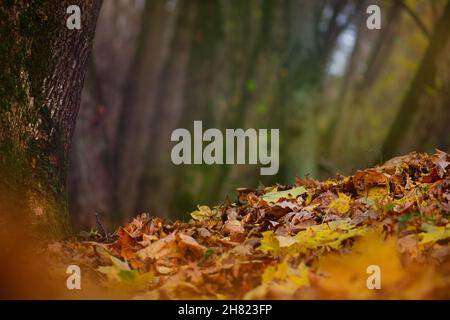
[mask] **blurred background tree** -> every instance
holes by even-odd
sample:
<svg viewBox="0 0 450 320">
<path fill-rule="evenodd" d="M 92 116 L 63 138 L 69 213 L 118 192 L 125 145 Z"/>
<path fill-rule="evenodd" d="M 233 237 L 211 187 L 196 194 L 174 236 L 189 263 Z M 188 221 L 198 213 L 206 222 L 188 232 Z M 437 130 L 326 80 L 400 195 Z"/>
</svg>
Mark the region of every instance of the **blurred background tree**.
<svg viewBox="0 0 450 320">
<path fill-rule="evenodd" d="M 446 0 L 259 0 L 239 1 L 217 0 L 122 0 L 103 2 L 95 36 L 93 53 L 84 90 L 71 153 L 70 182 L 71 212 L 78 228 L 87 228 L 95 225 L 94 211 L 101 213 L 102 219 L 112 226 L 125 221 L 141 211 L 173 219 L 183 217 L 198 204 L 212 204 L 233 195 L 236 187 L 255 187 L 260 183 L 293 183 L 296 177 L 328 178 L 338 173 L 346 174 L 413 150 L 432 152 L 436 147 L 449 152 L 450 138 L 448 124 L 450 120 L 450 51 L 449 44 L 450 2 Z M 280 152 L 281 168 L 277 177 L 260 176 L 257 166 L 240 165 L 228 166 L 187 165 L 175 167 L 170 160 L 170 133 L 180 126 L 192 130 L 193 120 L 202 120 L 204 128 L 280 128 L 281 141 Z M 379 4 L 382 14 L 382 30 L 369 30 L 366 26 L 368 4 Z"/>
</svg>

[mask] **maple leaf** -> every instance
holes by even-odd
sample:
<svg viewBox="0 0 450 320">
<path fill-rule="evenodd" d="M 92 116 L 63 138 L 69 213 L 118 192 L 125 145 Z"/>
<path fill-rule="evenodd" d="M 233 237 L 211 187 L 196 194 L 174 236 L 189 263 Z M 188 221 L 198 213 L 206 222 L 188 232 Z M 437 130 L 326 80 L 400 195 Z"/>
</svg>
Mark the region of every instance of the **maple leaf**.
<svg viewBox="0 0 450 320">
<path fill-rule="evenodd" d="M 358 228 L 352 224 L 350 219 L 347 218 L 309 227 L 305 230 L 298 233 L 293 237 L 285 236 L 278 236 L 274 235 L 273 231 L 267 231 L 263 233 L 263 238 L 259 249 L 263 251 L 270 252 L 276 255 L 285 253 L 292 254 L 304 252 L 314 249 L 338 249 L 344 240 L 364 234 L 366 232 L 364 228 Z"/>
<path fill-rule="evenodd" d="M 305 251 L 305 249 L 327 248 L 336 249 L 340 248 L 342 242 L 347 239 L 357 236 L 363 235 L 366 231 L 364 228 L 358 228 L 353 224 L 349 218 L 347 218 L 309 227 L 305 230 L 300 232 L 294 237 L 298 242 L 295 246 L 298 251 Z"/>
<path fill-rule="evenodd" d="M 298 187 L 296 187 L 288 190 L 282 191 L 274 191 L 267 193 L 262 196 L 262 199 L 270 203 L 274 203 L 279 202 L 277 201 L 283 198 L 284 199 L 294 199 L 303 194 L 307 192 L 307 190 L 302 186 Z"/>
</svg>

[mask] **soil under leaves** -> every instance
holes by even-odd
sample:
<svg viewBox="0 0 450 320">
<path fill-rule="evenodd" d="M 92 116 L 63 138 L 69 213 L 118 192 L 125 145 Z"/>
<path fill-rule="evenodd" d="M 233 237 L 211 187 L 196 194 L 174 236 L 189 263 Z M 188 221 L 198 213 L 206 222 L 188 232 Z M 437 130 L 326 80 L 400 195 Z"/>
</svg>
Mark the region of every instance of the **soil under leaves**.
<svg viewBox="0 0 450 320">
<path fill-rule="evenodd" d="M 201 206 L 191 214 L 192 219 L 188 222 L 166 223 L 160 218 L 142 214 L 116 231 L 109 242 L 94 234 L 88 239 L 79 238 L 50 244 L 47 250 L 48 262 L 51 268 L 64 274 L 67 264 L 78 264 L 83 270 L 83 287 L 97 286 L 129 298 L 158 299 L 341 299 L 351 298 L 372 299 L 398 298 L 403 299 L 450 298 L 450 219 L 450 156 L 438 150 L 433 156 L 414 153 L 393 159 L 380 166 L 356 172 L 353 176 L 341 176 L 325 181 L 317 181 L 309 178 L 297 179 L 294 186 L 260 187 L 256 190 L 240 188 L 236 202 L 226 202 L 215 207 Z M 379 284 L 382 289 L 369 289 Z M 380 283 L 375 279 L 380 273 Z"/>
</svg>

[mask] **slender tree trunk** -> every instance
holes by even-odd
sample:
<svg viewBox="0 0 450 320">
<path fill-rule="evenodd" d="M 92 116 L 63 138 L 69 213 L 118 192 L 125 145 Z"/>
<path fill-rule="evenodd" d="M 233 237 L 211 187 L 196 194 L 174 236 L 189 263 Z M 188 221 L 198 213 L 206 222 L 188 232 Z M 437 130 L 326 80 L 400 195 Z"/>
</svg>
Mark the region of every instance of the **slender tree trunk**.
<svg viewBox="0 0 450 320">
<path fill-rule="evenodd" d="M 191 40 L 193 33 L 195 17 L 199 3 L 191 0 L 181 3 L 180 13 L 177 18 L 175 34 L 170 49 L 170 57 L 158 82 L 157 96 L 155 104 L 155 121 L 151 130 L 151 140 L 147 148 L 145 157 L 143 159 L 144 163 L 148 164 L 143 172 L 139 186 L 139 196 L 135 205 L 135 212 L 149 211 L 160 216 L 168 217 L 175 181 L 174 171 L 175 167 L 170 158 L 171 150 L 170 138 L 171 132 L 179 126 L 184 103 L 185 91 L 185 85 L 188 78 L 187 69 L 191 46 Z"/>
<path fill-rule="evenodd" d="M 252 100 L 251 101 L 255 89 L 250 88 L 253 84 L 255 87 L 257 82 L 256 75 L 259 65 L 258 60 L 261 56 L 264 48 L 264 44 L 268 41 L 270 32 L 270 26 L 273 16 L 273 4 L 271 0 L 262 0 L 260 4 L 261 15 L 256 18 L 252 15 L 252 7 L 250 5 L 247 23 L 251 24 L 254 18 L 256 27 L 253 36 L 249 37 L 251 46 L 248 51 L 246 63 L 241 66 L 242 82 L 238 88 L 235 99 L 236 102 L 232 104 L 233 113 L 228 115 L 226 123 L 226 128 L 243 128 L 248 120 L 248 115 Z M 226 165 L 222 167 L 215 178 L 211 188 L 213 194 L 223 194 L 225 186 L 233 171 L 231 167 Z"/>
<path fill-rule="evenodd" d="M 366 21 L 360 16 L 357 23 L 357 29 L 354 44 L 346 66 L 346 70 L 341 81 L 339 92 L 332 110 L 330 110 L 331 114 L 331 118 L 330 123 L 324 135 L 322 142 L 323 153 L 328 158 L 330 158 L 333 139 L 340 119 L 343 118 L 343 115 L 348 95 L 354 81 L 354 77 L 356 69 L 356 66 L 360 57 L 361 44 L 363 37 L 367 34 Z"/>
<path fill-rule="evenodd" d="M 398 35 L 402 17 L 399 3 L 396 1 L 392 3 L 386 3 L 382 10 L 386 11 L 386 17 L 383 27 L 374 34 L 372 30 L 363 30 L 366 35 L 362 38 L 366 44 L 370 38 L 373 43 L 367 58 L 361 58 L 366 60 L 366 68 L 361 78 L 351 85 L 353 93 L 341 101 L 341 106 L 338 112 L 334 127 L 330 132 L 330 146 L 329 155 L 337 167 L 346 170 L 350 169 L 349 164 L 354 163 L 353 152 L 344 152 L 341 150 L 350 150 L 360 143 L 348 134 L 356 131 L 356 125 L 359 112 L 352 112 L 352 107 L 364 105 L 364 101 L 372 88 L 373 84 L 379 80 L 383 64 L 394 48 L 393 43 Z M 345 95 L 344 88 L 342 88 L 341 95 Z M 365 20 L 363 17 L 362 21 L 365 28 Z"/>
<path fill-rule="evenodd" d="M 67 206 L 67 190 L 66 183 L 69 147 L 80 102 L 80 97 L 91 48 L 97 17 L 101 4 L 101 0 L 77 1 L 35 1 L 18 0 L 14 1 L 1 1 L 0 6 L 0 32 L 2 36 L 0 47 L 0 141 L 0 211 L 2 219 L 26 222 L 44 233 L 56 236 L 69 232 L 69 225 Z M 81 30 L 71 30 L 66 27 L 66 8 L 75 4 L 81 8 Z"/>
<path fill-rule="evenodd" d="M 117 173 L 115 185 L 117 186 L 116 195 L 116 208 L 118 212 L 118 218 L 128 218 L 133 215 L 139 195 L 140 180 L 146 166 L 151 164 L 145 163 L 145 156 L 152 139 L 152 128 L 156 122 L 156 104 L 158 95 L 159 81 L 170 53 L 170 47 L 174 34 L 176 20 L 179 10 L 177 5 L 173 8 L 167 6 L 167 1 L 147 1 L 142 23 L 143 23 L 136 53 L 127 84 L 117 132 L 118 145 L 116 158 L 117 162 L 115 169 Z"/>
<path fill-rule="evenodd" d="M 394 1 L 388 10 L 386 15 L 385 24 L 381 30 L 379 30 L 377 38 L 369 56 L 363 81 L 358 86 L 358 91 L 365 92 L 358 96 L 364 96 L 364 94 L 378 78 L 379 73 L 382 68 L 383 63 L 390 54 L 392 50 L 394 41 L 398 36 L 400 21 L 401 23 L 401 6 L 399 1 Z"/>
<path fill-rule="evenodd" d="M 73 143 L 70 153 L 69 184 L 70 210 L 75 225 L 82 230 L 88 230 L 96 226 L 95 211 L 99 214 L 102 222 L 107 229 L 113 230 L 112 223 L 114 219 L 113 203 L 115 186 L 113 180 L 118 171 L 113 167 L 117 144 L 117 124 L 120 117 L 122 107 L 128 107 L 123 103 L 129 70 L 136 50 L 136 44 L 141 28 L 141 22 L 144 10 L 138 0 L 124 0 L 122 1 L 105 1 L 102 6 L 98 20 L 91 61 L 88 70 L 82 94 L 80 110 L 73 139 Z M 122 27 L 125 20 L 126 28 Z"/>
<path fill-rule="evenodd" d="M 227 98 L 224 88 L 231 87 L 230 83 L 235 79 L 230 76 L 232 68 L 230 61 L 233 57 L 228 54 L 228 60 L 221 59 L 223 55 L 227 55 L 227 46 L 224 42 L 223 28 L 224 18 L 222 5 L 226 6 L 232 4 L 228 1 L 222 2 L 218 0 L 206 1 L 208 2 L 196 1 L 197 7 L 191 40 L 189 59 L 187 63 L 186 75 L 188 80 L 185 84 L 183 103 L 184 103 L 177 126 L 181 128 L 192 128 L 193 120 L 202 120 L 204 127 L 220 127 L 218 119 L 222 120 L 223 116 L 218 97 L 220 97 L 222 101 Z M 168 206 L 171 210 L 171 218 L 181 218 L 186 217 L 186 211 L 190 210 L 200 203 L 205 203 L 211 199 L 211 182 L 213 175 L 221 166 L 198 165 L 177 166 L 174 171 L 174 183 L 177 192 L 172 192 L 172 198 Z M 250 2 L 238 2 L 238 6 L 246 5 Z M 233 24 L 234 28 L 240 24 Z"/>
<path fill-rule="evenodd" d="M 450 0 L 446 5 L 443 13 L 436 25 L 435 30 L 423 59 L 397 114 L 385 139 L 381 152 L 384 159 L 388 159 L 392 157 L 396 154 L 405 134 L 411 123 L 414 117 L 420 109 L 422 97 L 426 95 L 431 90 L 436 87 L 436 75 L 438 70 L 439 56 L 443 53 L 450 34 Z"/>
<path fill-rule="evenodd" d="M 289 85 L 287 89 L 288 97 L 285 97 L 286 104 L 282 106 L 284 108 L 285 142 L 283 147 L 285 163 L 284 170 L 285 182 L 291 182 L 295 177 L 309 174 L 314 176 L 316 172 L 317 135 L 315 101 L 323 63 L 320 46 L 315 36 L 317 21 L 316 14 L 321 7 L 318 1 L 298 1 L 292 3 L 291 12 L 292 18 L 289 33 L 290 52 L 286 66 L 288 73 L 287 77 Z M 298 19 L 299 13 L 303 15 Z"/>
</svg>

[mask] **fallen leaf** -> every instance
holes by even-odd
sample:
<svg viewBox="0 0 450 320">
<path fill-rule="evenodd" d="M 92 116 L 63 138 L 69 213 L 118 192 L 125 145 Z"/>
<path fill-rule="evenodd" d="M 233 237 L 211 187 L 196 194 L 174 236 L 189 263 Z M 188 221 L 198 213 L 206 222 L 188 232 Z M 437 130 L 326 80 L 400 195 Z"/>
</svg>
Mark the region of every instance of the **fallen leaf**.
<svg viewBox="0 0 450 320">
<path fill-rule="evenodd" d="M 420 240 L 419 244 L 423 246 L 430 243 L 434 243 L 438 241 L 450 238 L 450 224 L 447 224 L 444 228 L 444 226 L 439 227 L 425 224 L 421 226 L 427 232 L 419 233 L 418 236 Z"/>
<path fill-rule="evenodd" d="M 307 192 L 307 191 L 303 186 L 299 186 L 301 187 L 298 187 L 283 191 L 276 191 L 267 193 L 263 195 L 262 199 L 270 203 L 275 203 L 279 201 L 277 200 L 284 199 L 294 199 L 303 194 Z"/>
<path fill-rule="evenodd" d="M 347 213 L 350 209 L 350 205 L 351 197 L 350 197 L 345 194 L 340 192 L 339 194 L 338 192 L 338 198 L 334 200 L 330 203 L 328 207 L 328 211 L 333 210 L 338 214 L 342 215 L 343 214 Z"/>
<path fill-rule="evenodd" d="M 207 206 L 203 205 L 204 206 L 198 206 L 198 210 L 194 211 L 191 213 L 191 217 L 195 220 L 200 221 L 202 221 L 206 219 L 219 219 L 220 215 L 218 211 Z"/>
</svg>

